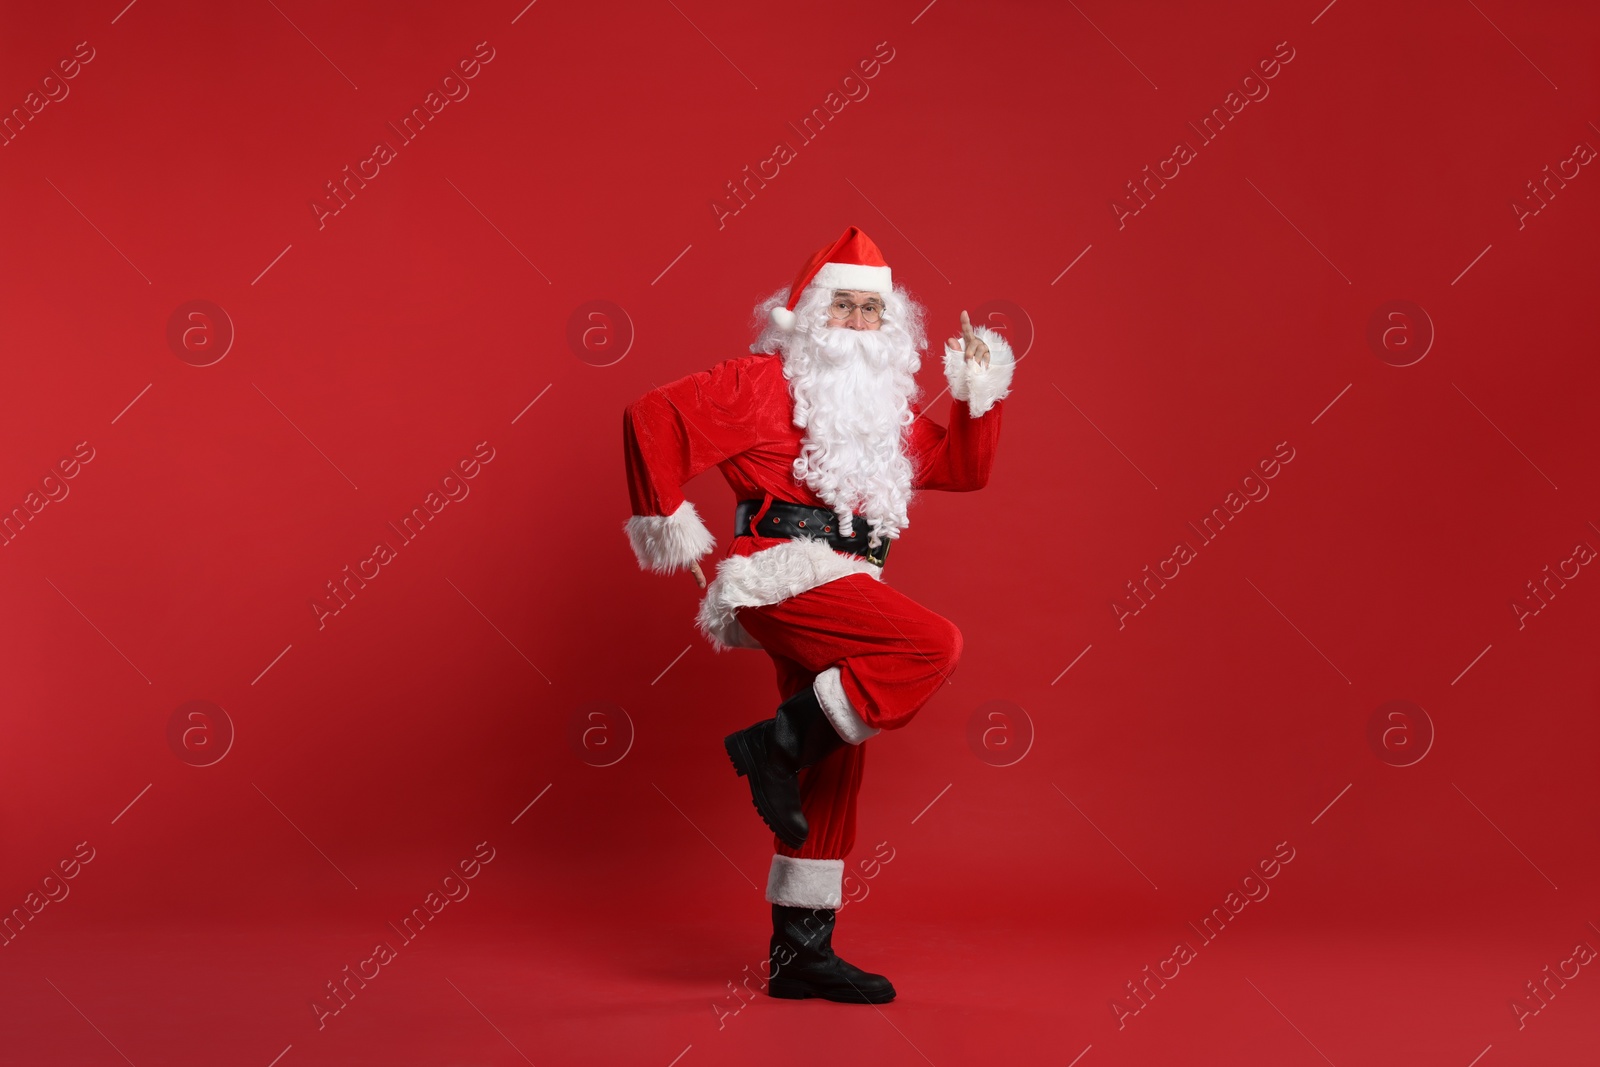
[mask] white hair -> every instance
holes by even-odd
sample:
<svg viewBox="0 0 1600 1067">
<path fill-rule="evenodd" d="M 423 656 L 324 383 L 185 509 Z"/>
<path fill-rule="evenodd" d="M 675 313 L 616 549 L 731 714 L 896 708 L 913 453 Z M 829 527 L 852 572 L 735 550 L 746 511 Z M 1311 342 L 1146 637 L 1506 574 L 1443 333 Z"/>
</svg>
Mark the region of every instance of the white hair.
<svg viewBox="0 0 1600 1067">
<path fill-rule="evenodd" d="M 913 468 L 903 448 L 905 433 L 916 417 L 910 408 L 920 395 L 915 378 L 926 343 L 923 308 L 902 288 L 879 294 L 885 306 L 877 331 L 831 327 L 828 311 L 835 289 L 812 285 L 803 290 L 795 309 L 796 325 L 785 332 L 770 322 L 770 309 L 787 304 L 787 287 L 764 299 L 754 311 L 763 327 L 751 351 L 781 353 L 794 404 L 794 425 L 807 431 L 793 469 L 794 476 L 835 509 L 842 535 L 854 533 L 851 516 L 858 508 L 871 528 L 870 546 L 877 547 L 883 537 L 895 538 L 909 522 L 907 512 L 912 496 Z"/>
</svg>

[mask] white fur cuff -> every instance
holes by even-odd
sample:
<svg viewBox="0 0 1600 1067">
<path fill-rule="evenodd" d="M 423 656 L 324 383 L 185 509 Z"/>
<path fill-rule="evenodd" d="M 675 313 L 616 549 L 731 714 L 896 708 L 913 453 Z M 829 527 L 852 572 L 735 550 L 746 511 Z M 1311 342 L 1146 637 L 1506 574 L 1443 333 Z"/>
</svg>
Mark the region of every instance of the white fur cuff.
<svg viewBox="0 0 1600 1067">
<path fill-rule="evenodd" d="M 851 705 L 842 685 L 839 667 L 833 666 L 819 673 L 814 680 L 813 689 L 829 721 L 840 737 L 850 744 L 859 744 L 881 732 L 867 724 Z"/>
<path fill-rule="evenodd" d="M 670 516 L 630 516 L 624 527 L 641 569 L 664 573 L 683 569 L 716 548 L 716 538 L 703 523 L 692 503 L 686 499 Z"/>
<path fill-rule="evenodd" d="M 774 854 L 770 870 L 765 899 L 770 903 L 794 907 L 838 909 L 842 903 L 842 879 L 844 864 L 843 859 L 811 859 Z"/>
<path fill-rule="evenodd" d="M 1008 396 L 1015 365 L 1014 355 L 1008 343 L 1001 334 L 985 326 L 976 326 L 973 333 L 989 347 L 991 361 L 988 367 L 977 366 L 964 358 L 964 347 L 944 348 L 943 367 L 953 397 L 968 402 L 970 415 L 980 418 L 997 402 Z"/>
</svg>

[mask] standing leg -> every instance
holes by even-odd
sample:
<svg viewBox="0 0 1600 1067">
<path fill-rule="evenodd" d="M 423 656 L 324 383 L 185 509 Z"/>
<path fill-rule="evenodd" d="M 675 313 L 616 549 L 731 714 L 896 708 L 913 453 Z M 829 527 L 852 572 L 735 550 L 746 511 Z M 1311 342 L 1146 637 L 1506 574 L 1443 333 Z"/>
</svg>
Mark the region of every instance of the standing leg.
<svg viewBox="0 0 1600 1067">
<path fill-rule="evenodd" d="M 801 809 L 809 829 L 804 845 L 794 849 L 774 834 L 775 859 L 769 881 L 769 901 L 776 903 L 823 905 L 840 901 L 843 860 L 855 843 L 856 801 L 862 779 L 865 748 L 859 745 L 839 745 L 817 763 L 798 772 Z M 779 652 L 767 649 L 774 664 L 780 700 L 786 700 L 814 683 L 817 674 Z"/>
</svg>

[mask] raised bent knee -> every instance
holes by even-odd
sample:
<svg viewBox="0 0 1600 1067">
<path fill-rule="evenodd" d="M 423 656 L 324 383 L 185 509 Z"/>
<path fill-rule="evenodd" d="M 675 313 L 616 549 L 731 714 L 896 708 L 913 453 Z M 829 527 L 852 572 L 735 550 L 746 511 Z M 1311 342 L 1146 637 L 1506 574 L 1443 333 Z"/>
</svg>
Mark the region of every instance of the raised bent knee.
<svg viewBox="0 0 1600 1067">
<path fill-rule="evenodd" d="M 947 619 L 942 619 L 941 634 L 941 650 L 944 656 L 947 671 L 953 670 L 959 661 L 964 645 L 964 640 L 961 632 L 957 625 Z"/>
</svg>

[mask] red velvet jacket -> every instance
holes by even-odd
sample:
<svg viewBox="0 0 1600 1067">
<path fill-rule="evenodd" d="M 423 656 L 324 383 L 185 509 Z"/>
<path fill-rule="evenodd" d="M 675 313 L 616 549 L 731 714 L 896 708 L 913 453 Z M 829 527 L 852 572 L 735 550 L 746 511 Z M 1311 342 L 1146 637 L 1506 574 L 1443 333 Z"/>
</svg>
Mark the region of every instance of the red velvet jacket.
<svg viewBox="0 0 1600 1067">
<path fill-rule="evenodd" d="M 641 568 L 665 573 L 684 568 L 716 548 L 716 539 L 683 493 L 685 482 L 717 465 L 738 500 L 771 497 L 822 507 L 830 506 L 793 475 L 792 465 L 799 455 L 805 431 L 793 425 L 793 403 L 781 356 L 758 354 L 732 359 L 656 388 L 626 407 L 623 422 L 624 456 L 632 514 L 624 527 Z M 1014 360 L 1002 336 L 979 326 L 977 332 L 991 349 L 990 367 L 978 367 L 946 349 L 944 366 L 953 397 L 947 429 L 915 406 L 904 446 L 914 473 L 913 490 L 974 491 L 987 484 L 997 450 L 1002 415 L 1001 401 L 1008 395 Z M 761 647 L 739 628 L 734 612 L 742 605 L 773 603 L 851 572 L 880 577 L 880 568 L 855 555 L 834 551 L 825 542 L 748 535 L 734 536 L 703 601 L 697 622 L 715 647 Z M 731 512 L 724 522 L 731 535 L 733 523 Z"/>
</svg>

